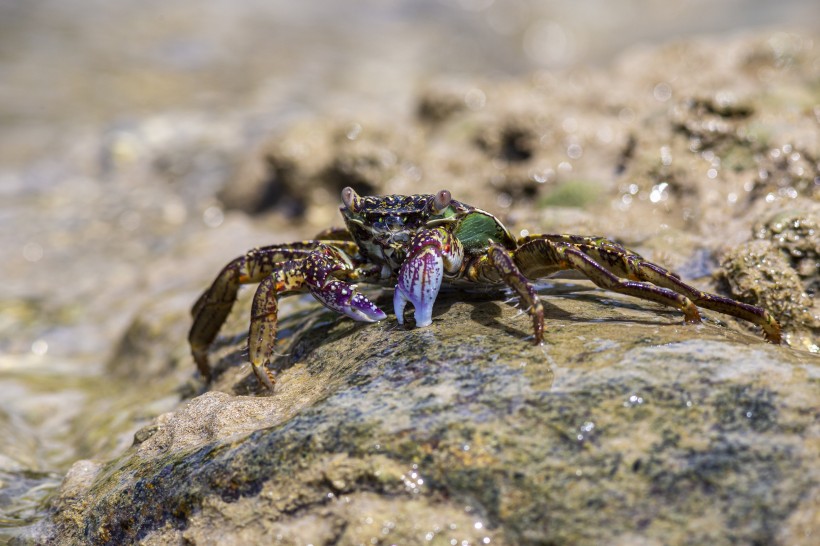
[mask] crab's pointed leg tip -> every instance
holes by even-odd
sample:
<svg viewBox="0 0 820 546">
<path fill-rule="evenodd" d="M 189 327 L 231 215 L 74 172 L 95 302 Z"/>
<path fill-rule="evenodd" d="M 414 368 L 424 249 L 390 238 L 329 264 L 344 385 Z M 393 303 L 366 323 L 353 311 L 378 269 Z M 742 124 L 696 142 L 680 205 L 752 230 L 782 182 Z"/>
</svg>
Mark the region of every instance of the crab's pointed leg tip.
<svg viewBox="0 0 820 546">
<path fill-rule="evenodd" d="M 258 381 L 267 391 L 272 393 L 274 390 L 274 386 L 276 382 L 273 373 L 266 368 L 264 364 L 256 364 L 252 363 L 252 369 Z"/>
<path fill-rule="evenodd" d="M 772 319 L 771 331 L 768 335 L 768 338 L 771 343 L 778 345 L 782 344 L 782 332 L 781 327 L 779 323 Z"/>
</svg>

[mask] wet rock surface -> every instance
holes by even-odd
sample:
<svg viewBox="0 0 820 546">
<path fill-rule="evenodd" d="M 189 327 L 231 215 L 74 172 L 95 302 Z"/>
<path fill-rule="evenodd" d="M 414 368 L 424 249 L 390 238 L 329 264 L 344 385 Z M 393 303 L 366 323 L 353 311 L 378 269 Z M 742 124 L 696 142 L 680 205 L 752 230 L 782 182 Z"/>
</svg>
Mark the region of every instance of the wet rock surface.
<svg viewBox="0 0 820 546">
<path fill-rule="evenodd" d="M 778 32 L 764 37 L 698 41 L 630 52 L 607 70 L 542 71 L 527 79 L 500 83 L 472 80 L 432 84 L 420 92 L 411 115 L 340 116 L 306 122 L 246 150 L 241 115 L 216 123 L 207 116 L 155 119 L 83 141 L 78 168 L 69 153 L 54 162 L 76 168 L 64 191 L 14 197 L 21 218 L 36 209 L 49 229 L 15 234 L 38 242 L 24 247 L 28 267 L 17 269 L 0 302 L 0 332 L 10 334 L 4 349 L 16 351 L 24 332 L 57 348 L 51 332 L 59 322 L 97 358 L 88 369 L 69 358 L 64 371 L 35 354 L 13 369 L 72 387 L 72 403 L 49 401 L 48 392 L 19 388 L 19 396 L 68 422 L 78 458 L 48 504 L 46 520 L 20 534 L 19 542 L 58 544 L 182 543 L 385 544 L 739 543 L 814 544 L 818 535 L 818 475 L 817 232 L 818 112 L 816 40 Z M 770 346 L 748 325 L 708 311 L 703 326 L 685 326 L 676 312 L 593 288 L 583 281 L 556 281 L 542 289 L 547 325 L 544 347 L 529 344 L 531 322 L 501 296 L 449 293 L 441 295 L 429 329 L 399 328 L 393 316 L 375 326 L 351 322 L 298 297 L 282 302 L 275 393 L 261 391 L 245 361 L 250 292 L 245 292 L 210 352 L 216 381 L 207 389 L 196 375 L 185 340 L 190 306 L 224 263 L 250 246 L 303 239 L 339 223 L 338 190 L 349 184 L 366 193 L 417 193 L 449 188 L 455 198 L 497 213 L 512 230 L 606 235 L 673 269 L 695 285 L 767 307 L 782 321 L 789 346 Z M 46 475 L 53 490 L 58 479 L 17 449 L 1 460 L 22 491 L 35 491 Z M 79 229 L 92 249 L 62 270 L 51 252 L 67 225 Z M 104 218 L 65 216 L 67 198 L 77 193 L 106 205 Z M 36 294 L 53 292 L 55 269 L 69 279 L 56 299 L 41 303 Z M 146 265 L 139 274 L 128 264 L 135 259 Z M 41 198 L 40 209 L 22 206 Z M 25 437 L 11 425 L 9 437 Z M 390 310 L 390 293 L 379 304 Z"/>
<path fill-rule="evenodd" d="M 445 294 L 429 328 L 406 330 L 391 320 L 366 326 L 313 309 L 327 324 L 288 345 L 275 392 L 269 396 L 235 395 L 246 390 L 247 365 L 241 364 L 244 341 L 230 344 L 231 366 L 216 382 L 228 392 L 207 392 L 140 432 L 134 445 L 116 460 L 88 469 L 88 461 L 76 464 L 55 503 L 47 543 L 117 544 L 141 539 L 147 544 L 237 544 L 270 541 L 282 544 L 434 543 L 511 544 L 630 542 L 639 536 L 648 543 L 762 543 L 809 544 L 816 528 L 816 496 L 820 482 L 816 439 L 819 365 L 813 355 L 771 345 L 743 332 L 712 323 L 690 327 L 665 309 L 595 293 L 573 284 L 557 283 L 544 298 L 548 323 L 547 344 L 540 347 L 525 342 L 531 322 L 511 305 L 485 297 L 464 303 L 462 294 Z M 242 331 L 226 333 L 237 340 Z"/>
</svg>

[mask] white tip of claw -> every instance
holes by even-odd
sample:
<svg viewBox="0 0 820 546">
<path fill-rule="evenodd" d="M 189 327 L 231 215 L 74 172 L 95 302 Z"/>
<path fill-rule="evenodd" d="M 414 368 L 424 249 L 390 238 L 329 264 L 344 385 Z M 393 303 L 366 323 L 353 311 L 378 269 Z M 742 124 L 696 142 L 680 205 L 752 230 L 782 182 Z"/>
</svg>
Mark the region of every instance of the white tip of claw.
<svg viewBox="0 0 820 546">
<path fill-rule="evenodd" d="M 414 313 L 414 317 L 416 322 L 416 327 L 424 327 L 429 326 L 432 322 L 432 308 L 426 309 L 427 310 L 417 308 Z"/>
<path fill-rule="evenodd" d="M 366 297 L 360 294 L 355 294 L 351 300 L 351 304 L 343 308 L 342 312 L 355 320 L 365 322 L 376 322 L 385 319 L 387 315 L 373 303 L 369 301 Z"/>
<path fill-rule="evenodd" d="M 403 312 L 408 302 L 414 304 L 414 316 L 416 327 L 424 327 L 432 324 L 432 315 L 433 301 L 429 301 L 425 302 L 421 301 L 417 303 L 412 301 L 401 287 L 397 286 L 394 295 L 394 310 L 399 324 L 404 324 Z"/>
</svg>

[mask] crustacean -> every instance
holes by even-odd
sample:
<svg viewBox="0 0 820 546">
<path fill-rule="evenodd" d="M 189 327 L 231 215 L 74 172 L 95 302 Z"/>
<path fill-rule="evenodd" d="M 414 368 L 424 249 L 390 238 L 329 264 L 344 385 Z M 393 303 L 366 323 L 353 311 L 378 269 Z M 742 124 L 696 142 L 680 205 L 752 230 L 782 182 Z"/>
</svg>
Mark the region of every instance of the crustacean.
<svg viewBox="0 0 820 546">
<path fill-rule="evenodd" d="M 357 289 L 356 283 L 369 283 L 394 288 L 394 311 L 399 324 L 404 323 L 405 304 L 412 303 L 416 327 L 431 324 L 433 306 L 442 283 L 461 287 L 494 286 L 511 288 L 520 298 L 532 319 L 535 343 L 544 341 L 544 310 L 531 281 L 567 269 L 577 270 L 602 288 L 680 309 L 687 323 L 700 323 L 698 306 L 747 320 L 761 327 L 766 340 L 780 344 L 780 324 L 764 309 L 699 290 L 683 282 L 676 274 L 648 261 L 617 243 L 604 238 L 559 234 L 531 235 L 516 239 L 498 219 L 489 213 L 453 199 L 446 189 L 432 195 L 359 196 L 351 187 L 343 189 L 341 212 L 347 228 L 331 229 L 307 241 L 256 248 L 228 263 L 192 309 L 194 319 L 189 338 L 193 356 L 203 377 L 211 377 L 207 351 L 234 304 L 240 284 L 259 283 L 253 299 L 249 335 L 249 359 L 259 381 L 272 390 L 275 377 L 266 367 L 275 345 L 279 296 L 308 291 L 327 307 L 359 321 L 373 322 L 385 319 L 387 315 Z"/>
</svg>

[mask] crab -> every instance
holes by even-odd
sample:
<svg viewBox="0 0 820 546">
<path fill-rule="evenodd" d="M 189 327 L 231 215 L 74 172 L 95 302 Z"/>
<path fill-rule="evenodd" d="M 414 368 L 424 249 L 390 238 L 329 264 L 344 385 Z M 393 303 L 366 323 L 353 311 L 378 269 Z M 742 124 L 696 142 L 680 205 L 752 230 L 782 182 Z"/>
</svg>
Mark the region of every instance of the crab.
<svg viewBox="0 0 820 546">
<path fill-rule="evenodd" d="M 324 231 L 313 240 L 255 248 L 228 263 L 192 308 L 193 322 L 189 336 L 192 354 L 202 376 L 210 381 L 209 348 L 235 302 L 240 284 L 259 283 L 252 301 L 248 347 L 250 364 L 260 384 L 272 390 L 276 379 L 267 367 L 275 346 L 279 296 L 308 291 L 325 306 L 360 322 L 382 321 L 388 316 L 359 290 L 356 283 L 367 283 L 394 288 L 394 313 L 399 324 L 405 323 L 404 310 L 409 302 L 413 307 L 416 327 L 431 325 L 434 304 L 442 283 L 459 287 L 508 287 L 519 296 L 531 317 L 536 345 L 544 340 L 544 311 L 532 281 L 568 269 L 580 272 L 601 288 L 670 306 L 682 311 L 685 324 L 701 322 L 698 306 L 758 324 L 769 343 L 781 343 L 780 324 L 764 309 L 694 288 L 682 281 L 678 275 L 643 259 L 640 255 L 606 238 L 563 234 L 528 235 L 517 239 L 494 215 L 454 199 L 446 189 L 431 195 L 360 196 L 349 186 L 342 191 L 340 210 L 347 228 L 334 228 Z"/>
</svg>

